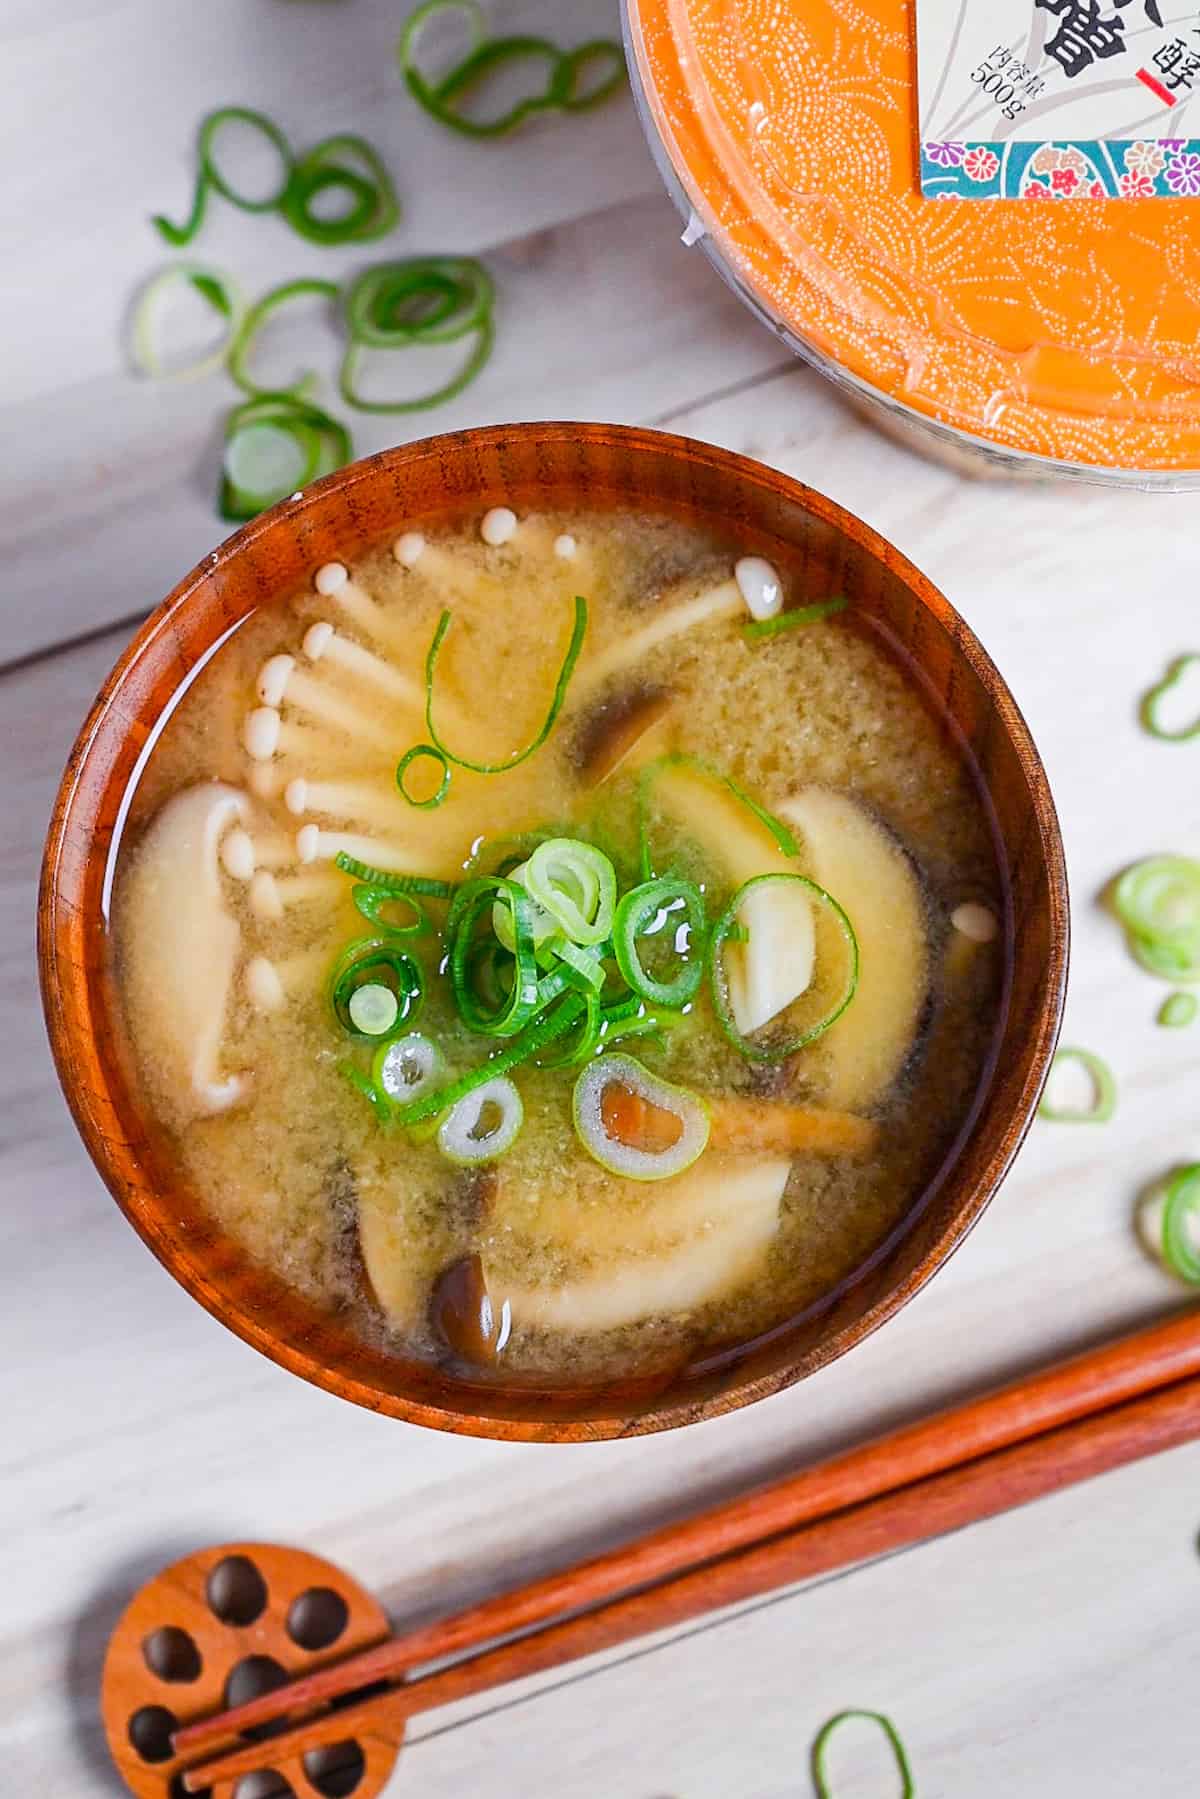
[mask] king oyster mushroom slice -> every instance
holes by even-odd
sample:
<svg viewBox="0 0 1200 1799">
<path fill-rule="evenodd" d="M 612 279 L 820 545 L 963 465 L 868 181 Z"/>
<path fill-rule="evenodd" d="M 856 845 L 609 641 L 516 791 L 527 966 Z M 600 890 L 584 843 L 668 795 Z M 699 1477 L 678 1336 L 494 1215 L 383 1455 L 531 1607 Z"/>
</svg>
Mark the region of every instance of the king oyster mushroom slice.
<svg viewBox="0 0 1200 1799">
<path fill-rule="evenodd" d="M 608 1260 L 595 1256 L 590 1270 L 547 1285 L 528 1285 L 507 1280 L 500 1270 L 487 1269 L 487 1283 L 494 1307 L 509 1306 L 514 1329 L 530 1327 L 582 1334 L 601 1332 L 650 1318 L 688 1312 L 744 1287 L 759 1271 L 778 1226 L 779 1210 L 791 1167 L 791 1158 L 771 1158 L 734 1165 L 705 1158 L 671 1185 L 671 1223 L 684 1234 L 663 1242 L 655 1223 L 653 1202 L 646 1209 L 640 1229 L 620 1222 L 620 1253 Z M 570 1223 L 563 1217 L 564 1238 L 553 1246 L 570 1254 L 572 1243 Z M 595 1248 L 585 1225 L 581 1247 Z"/>
<path fill-rule="evenodd" d="M 240 790 L 216 781 L 185 789 L 169 799 L 154 817 L 132 854 L 117 916 L 119 954 L 132 1028 L 139 1054 L 177 1122 L 225 1110 L 246 1096 L 250 1077 L 224 1069 L 222 1049 L 229 998 L 240 954 L 241 927 L 225 907 L 219 853 L 226 830 L 247 817 L 250 803 Z"/>
<path fill-rule="evenodd" d="M 778 807 L 779 816 L 796 829 L 801 841 L 800 867 L 835 897 L 850 918 L 859 944 L 859 981 L 852 1003 L 823 1036 L 820 1047 L 829 1074 L 820 1098 L 826 1105 L 859 1112 L 870 1108 L 896 1080 L 915 1042 L 929 986 L 930 963 L 925 910 L 920 882 L 910 858 L 886 826 L 855 800 L 829 789 L 807 788 Z"/>
</svg>

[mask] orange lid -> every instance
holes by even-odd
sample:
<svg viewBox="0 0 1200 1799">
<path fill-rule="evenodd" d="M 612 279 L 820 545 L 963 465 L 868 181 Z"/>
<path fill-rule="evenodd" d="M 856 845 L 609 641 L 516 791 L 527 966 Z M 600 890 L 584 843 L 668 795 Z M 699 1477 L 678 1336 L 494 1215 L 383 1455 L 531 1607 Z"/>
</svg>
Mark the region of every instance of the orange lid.
<svg viewBox="0 0 1200 1799">
<path fill-rule="evenodd" d="M 801 343 L 892 402 L 995 446 L 1097 470 L 1200 471 L 1200 199 L 1074 199 L 1036 206 L 1025 200 L 924 198 L 919 188 L 913 6 L 902 0 L 627 0 L 634 55 L 650 116 L 688 198 L 735 276 Z"/>
</svg>

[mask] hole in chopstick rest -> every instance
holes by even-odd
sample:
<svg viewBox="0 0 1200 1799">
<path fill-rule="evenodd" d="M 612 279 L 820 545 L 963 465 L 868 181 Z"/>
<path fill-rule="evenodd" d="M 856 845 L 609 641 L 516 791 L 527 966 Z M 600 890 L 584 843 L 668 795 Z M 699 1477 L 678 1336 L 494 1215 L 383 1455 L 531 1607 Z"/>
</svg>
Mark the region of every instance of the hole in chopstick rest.
<svg viewBox="0 0 1200 1799">
<path fill-rule="evenodd" d="M 265 1768 L 243 1776 L 233 1788 L 233 1799 L 295 1799 L 293 1786 L 274 1769 Z"/>
<path fill-rule="evenodd" d="M 228 1710 L 248 1703 L 287 1684 L 289 1676 L 279 1662 L 265 1655 L 255 1655 L 243 1659 L 234 1666 L 226 1680 L 224 1691 L 224 1704 Z M 247 1741 L 260 1741 L 278 1734 L 287 1727 L 287 1718 L 283 1718 L 247 1729 L 241 1733 Z"/>
<path fill-rule="evenodd" d="M 202 1665 L 201 1657 L 193 1638 L 183 1629 L 173 1626 L 164 1626 L 147 1636 L 142 1643 L 143 1658 L 147 1666 L 159 1679 L 169 1683 L 187 1683 L 195 1681 L 201 1675 Z"/>
<path fill-rule="evenodd" d="M 342 1635 L 349 1620 L 349 1608 L 341 1595 L 329 1587 L 314 1587 L 301 1592 L 289 1609 L 286 1628 L 290 1637 L 301 1648 L 314 1652 L 328 1647 Z"/>
<path fill-rule="evenodd" d="M 210 1609 L 224 1623 L 239 1627 L 253 1623 L 266 1607 L 268 1599 L 266 1583 L 255 1564 L 246 1556 L 235 1555 L 226 1557 L 211 1570 L 206 1581 L 206 1595 Z"/>
<path fill-rule="evenodd" d="M 325 1799 L 347 1799 L 357 1788 L 365 1771 L 365 1757 L 359 1743 L 352 1741 L 323 1746 L 304 1754 L 303 1767 L 306 1777 Z"/>
<path fill-rule="evenodd" d="M 141 1759 L 148 1763 L 158 1763 L 170 1760 L 173 1753 L 171 1738 L 178 1724 L 174 1714 L 162 1706 L 149 1705 L 140 1708 L 131 1716 L 128 1726 L 129 1741 Z"/>
</svg>

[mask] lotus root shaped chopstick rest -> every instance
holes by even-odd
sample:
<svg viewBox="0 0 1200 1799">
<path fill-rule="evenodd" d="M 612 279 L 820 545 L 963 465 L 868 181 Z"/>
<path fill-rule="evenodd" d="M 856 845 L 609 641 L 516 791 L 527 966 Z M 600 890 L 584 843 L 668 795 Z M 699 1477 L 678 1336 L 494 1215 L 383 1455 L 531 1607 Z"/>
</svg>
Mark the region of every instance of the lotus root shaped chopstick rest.
<svg viewBox="0 0 1200 1799">
<path fill-rule="evenodd" d="M 188 1760 L 173 1753 L 172 1736 L 175 1731 L 387 1640 L 393 1632 L 380 1604 L 344 1571 L 323 1558 L 294 1548 L 252 1542 L 208 1548 L 169 1565 L 135 1595 L 113 1631 L 102 1672 L 101 1705 L 108 1745 L 119 1772 L 137 1799 L 187 1799 L 183 1773 Z M 370 1729 L 355 1734 L 333 1708 L 321 1721 L 321 1744 L 273 1757 L 270 1740 L 288 1727 L 285 1720 L 244 1736 L 260 1745 L 261 1761 L 251 1784 L 256 1799 L 376 1799 L 393 1770 L 404 1735 L 403 1711 L 377 1704 L 371 1708 Z M 244 1799 L 249 1786 L 244 1772 L 208 1788 L 212 1799 Z"/>
</svg>

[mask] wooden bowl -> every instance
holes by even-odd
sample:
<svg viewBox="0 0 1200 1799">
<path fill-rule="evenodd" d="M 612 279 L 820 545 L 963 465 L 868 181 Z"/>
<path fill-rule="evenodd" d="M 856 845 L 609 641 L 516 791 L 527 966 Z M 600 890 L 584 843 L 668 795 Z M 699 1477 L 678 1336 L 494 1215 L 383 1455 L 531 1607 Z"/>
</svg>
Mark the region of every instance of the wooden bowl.
<svg viewBox="0 0 1200 1799">
<path fill-rule="evenodd" d="M 342 470 L 245 526 L 187 577 L 143 626 L 100 692 L 69 759 L 50 824 L 39 903 L 40 971 L 49 1035 L 63 1088 L 87 1148 L 114 1197 L 148 1246 L 191 1294 L 253 1347 L 311 1381 L 379 1412 L 439 1428 L 511 1439 L 574 1441 L 651 1431 L 705 1418 L 778 1391 L 843 1353 L 901 1307 L 960 1243 L 997 1188 L 1031 1120 L 1056 1040 L 1065 986 L 1068 943 L 1067 891 L 1059 829 L 1041 762 L 1011 695 L 971 631 L 927 580 L 875 532 L 818 493 L 745 458 L 679 437 L 610 425 L 529 424 L 453 434 L 394 449 Z M 520 507 L 640 507 L 708 522 L 794 573 L 815 592 L 840 591 L 879 625 L 956 723 L 992 797 L 1011 886 L 1012 978 L 1002 1041 L 979 1110 L 951 1165 L 904 1226 L 856 1277 L 828 1301 L 724 1366 L 594 1387 L 493 1387 L 372 1347 L 247 1258 L 182 1181 L 169 1141 L 144 1113 L 129 1080 L 106 946 L 106 895 L 126 798 L 167 701 L 223 635 L 251 610 L 290 598 L 328 559 L 352 560 L 402 528 L 451 522 L 499 503 Z"/>
</svg>

